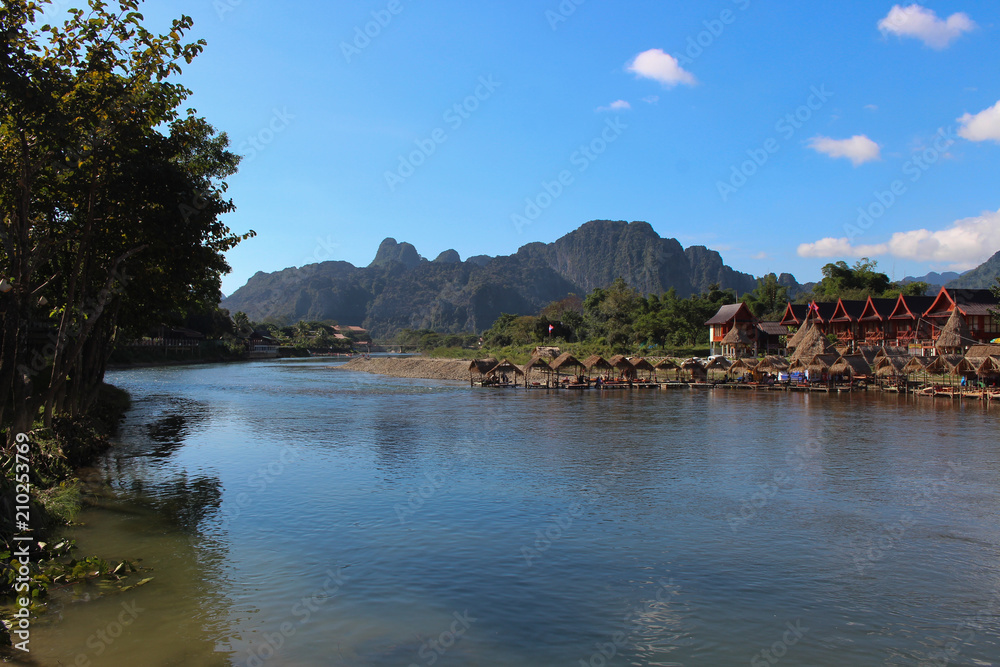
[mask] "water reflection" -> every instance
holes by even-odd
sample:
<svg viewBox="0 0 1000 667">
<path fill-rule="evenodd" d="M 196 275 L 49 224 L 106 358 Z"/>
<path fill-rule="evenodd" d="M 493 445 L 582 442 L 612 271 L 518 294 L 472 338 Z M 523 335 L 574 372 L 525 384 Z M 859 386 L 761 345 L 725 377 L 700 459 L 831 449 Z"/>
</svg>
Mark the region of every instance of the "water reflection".
<svg viewBox="0 0 1000 667">
<path fill-rule="evenodd" d="M 191 551 L 199 590 L 163 588 L 163 604 L 205 616 L 199 597 L 206 590 L 216 609 L 206 631 L 235 665 L 274 652 L 267 664 L 328 665 L 449 665 L 656 664 L 745 664 L 783 640 L 789 624 L 809 630 L 785 645 L 783 664 L 913 664 L 953 641 L 962 647 L 956 664 L 995 661 L 1000 630 L 993 616 L 978 618 L 974 638 L 960 629 L 972 611 L 986 609 L 1000 579 L 1000 454 L 996 445 L 997 409 L 869 394 L 825 396 L 715 392 L 548 393 L 479 391 L 452 384 L 351 375 L 310 361 L 272 363 L 120 373 L 116 379 L 137 397 L 124 442 L 107 463 L 115 484 Z M 476 618 L 459 638 L 447 636 L 459 613 Z M 322 590 L 327 571 L 345 573 L 334 593 Z M 960 478 L 945 478 L 952 462 L 967 472 Z M 746 521 L 732 524 L 746 506 Z"/>
</svg>

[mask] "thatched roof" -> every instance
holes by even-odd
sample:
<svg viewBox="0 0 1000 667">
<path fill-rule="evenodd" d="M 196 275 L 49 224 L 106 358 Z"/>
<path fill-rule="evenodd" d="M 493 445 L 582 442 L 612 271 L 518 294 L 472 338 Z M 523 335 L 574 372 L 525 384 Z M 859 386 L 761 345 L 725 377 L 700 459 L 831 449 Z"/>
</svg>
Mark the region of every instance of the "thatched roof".
<svg viewBox="0 0 1000 667">
<path fill-rule="evenodd" d="M 829 343 L 817 327 L 810 325 L 803 335 L 797 343 L 792 359 L 803 359 L 810 360 L 817 355 L 827 354 L 831 347 Z"/>
<path fill-rule="evenodd" d="M 1000 356 L 1000 344 L 977 344 L 971 346 L 967 352 L 967 356 L 983 357 L 994 356 Z"/>
<path fill-rule="evenodd" d="M 995 356 L 984 357 L 982 362 L 976 369 L 977 373 L 981 375 L 992 375 L 1000 373 L 1000 355 L 993 355 Z"/>
<path fill-rule="evenodd" d="M 829 370 L 839 359 L 841 355 L 825 353 L 827 354 L 818 354 L 814 356 L 807 366 L 807 369 L 811 372 L 821 372 L 825 370 Z"/>
<path fill-rule="evenodd" d="M 858 376 L 870 376 L 872 373 L 872 368 L 863 355 L 849 355 L 842 357 L 830 367 L 830 372 L 836 374 L 845 374 L 853 377 Z"/>
<path fill-rule="evenodd" d="M 740 326 L 734 326 L 720 342 L 724 345 L 729 345 L 745 347 L 752 346 L 752 342 Z"/>
<path fill-rule="evenodd" d="M 938 355 L 927 368 L 928 372 L 936 374 L 947 374 L 958 375 L 964 372 L 973 370 L 970 364 L 960 355 L 947 354 L 945 355 Z"/>
<path fill-rule="evenodd" d="M 970 337 L 969 326 L 957 307 L 952 312 L 946 324 L 942 330 L 935 344 L 935 348 L 939 350 L 945 350 L 962 349 Z"/>
<path fill-rule="evenodd" d="M 551 369 L 557 371 L 561 370 L 567 367 L 581 367 L 582 363 L 568 352 L 562 354 L 551 362 L 549 364 Z"/>
<path fill-rule="evenodd" d="M 731 365 L 728 370 L 729 373 L 733 373 L 741 371 L 752 370 L 756 364 L 756 360 L 752 359 L 736 359 Z"/>
<path fill-rule="evenodd" d="M 717 356 L 716 358 L 710 361 L 706 367 L 706 370 L 717 369 L 725 370 L 729 369 L 732 365 L 725 357 L 721 356 Z"/>
<path fill-rule="evenodd" d="M 488 375 L 493 376 L 503 374 L 525 375 L 526 372 L 506 359 L 504 359 L 496 365 L 489 371 Z"/>
<path fill-rule="evenodd" d="M 804 359 L 800 358 L 798 359 L 793 359 L 790 364 L 788 368 L 789 373 L 799 372 L 803 372 L 807 370 L 808 366 L 808 361 Z"/>
<path fill-rule="evenodd" d="M 551 360 L 557 358 L 561 352 L 560 348 L 555 346 L 538 346 L 533 350 L 532 356 L 540 357 L 544 359 Z"/>
<path fill-rule="evenodd" d="M 905 363 L 900 370 L 905 374 L 924 372 L 933 360 L 933 358 L 928 357 L 912 356 Z"/>
<path fill-rule="evenodd" d="M 643 371 L 652 372 L 656 370 L 652 363 L 643 358 L 639 358 L 631 362 L 634 368 L 638 371 Z"/>
<path fill-rule="evenodd" d="M 701 363 L 697 361 L 692 358 L 688 358 L 682 363 L 680 367 L 683 370 L 694 370 L 699 368 L 703 369 L 704 367 Z"/>
<path fill-rule="evenodd" d="M 589 371 L 591 371 L 595 368 L 600 369 L 612 369 L 613 367 L 609 362 L 599 355 L 592 355 L 582 362 L 583 366 Z"/>
<path fill-rule="evenodd" d="M 526 374 L 533 370 L 542 370 L 549 373 L 552 369 L 542 356 L 535 355 L 522 369 Z"/>
<path fill-rule="evenodd" d="M 808 318 L 791 337 L 787 341 L 785 346 L 789 349 L 795 349 L 803 339 L 808 330 L 815 328 L 815 325 Z"/>
<path fill-rule="evenodd" d="M 673 360 L 669 358 L 665 358 L 654 365 L 654 370 L 671 370 L 676 369 L 680 366 Z"/>
<path fill-rule="evenodd" d="M 614 355 L 608 360 L 611 366 L 620 370 L 634 370 L 632 363 L 623 355 Z"/>
<path fill-rule="evenodd" d="M 892 377 L 904 374 L 903 368 L 910 362 L 911 356 L 893 355 L 880 358 L 877 363 L 875 374 L 879 377 Z"/>
<path fill-rule="evenodd" d="M 780 356 L 770 355 L 761 360 L 754 368 L 758 372 L 778 373 L 787 371 L 789 368 L 789 362 Z"/>
<path fill-rule="evenodd" d="M 474 374 L 485 375 L 497 365 L 498 361 L 494 358 L 487 358 L 483 359 L 479 359 L 471 361 L 469 367 L 470 373 Z"/>
</svg>

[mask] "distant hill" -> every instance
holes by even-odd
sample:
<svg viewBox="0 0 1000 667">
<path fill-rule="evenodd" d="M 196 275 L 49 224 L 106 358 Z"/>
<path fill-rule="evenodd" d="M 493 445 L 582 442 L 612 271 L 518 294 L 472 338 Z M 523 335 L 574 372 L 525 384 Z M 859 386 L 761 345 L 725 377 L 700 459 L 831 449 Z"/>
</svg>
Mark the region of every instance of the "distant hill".
<svg viewBox="0 0 1000 667">
<path fill-rule="evenodd" d="M 552 243 L 529 243 L 512 255 L 496 257 L 476 256 L 463 262 L 455 250 L 445 250 L 432 262 L 420 256 L 412 245 L 389 238 L 382 242 L 371 265 L 358 268 L 346 262 L 329 262 L 270 273 L 259 272 L 221 304 L 232 312 L 244 311 L 254 320 L 296 321 L 333 319 L 343 323 L 362 324 L 377 336 L 385 336 L 403 328 L 432 328 L 444 331 L 480 331 L 490 326 L 501 313 L 533 314 L 549 303 L 574 293 L 582 296 L 621 277 L 644 293 L 660 293 L 673 288 L 683 297 L 706 291 L 713 282 L 735 290 L 739 296 L 756 288 L 756 278 L 726 266 L 718 252 L 702 246 L 683 247 L 676 239 L 662 239 L 647 222 L 591 221 Z"/>
<path fill-rule="evenodd" d="M 924 282 L 928 283 L 928 288 L 926 294 L 933 295 L 940 291 L 941 287 L 950 282 L 959 279 L 963 274 L 955 272 L 945 272 L 941 273 L 931 272 L 923 276 L 917 277 L 908 276 L 897 282 L 904 285 L 916 282 Z"/>
<path fill-rule="evenodd" d="M 962 276 L 947 283 L 945 287 L 952 288 L 977 289 L 987 289 L 993 287 L 996 283 L 996 279 L 1000 274 L 1000 252 L 998 252 L 989 259 L 978 267 L 961 275 Z"/>
</svg>

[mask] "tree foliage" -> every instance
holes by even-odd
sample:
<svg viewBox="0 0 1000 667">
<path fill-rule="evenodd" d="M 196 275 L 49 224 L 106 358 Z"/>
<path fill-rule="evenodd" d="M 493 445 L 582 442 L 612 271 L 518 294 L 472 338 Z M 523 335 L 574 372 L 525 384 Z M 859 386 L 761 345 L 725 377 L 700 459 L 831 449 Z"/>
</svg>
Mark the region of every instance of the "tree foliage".
<svg viewBox="0 0 1000 667">
<path fill-rule="evenodd" d="M 11 422 L 10 434 L 25 429 L 41 407 L 48 422 L 55 412 L 75 413 L 86 408 L 117 336 L 137 334 L 162 321 L 180 322 L 189 310 L 204 310 L 218 303 L 221 275 L 229 270 L 223 253 L 254 233 L 235 235 L 220 219 L 235 208 L 225 197 L 225 179 L 235 173 L 240 158 L 228 150 L 228 139 L 193 111 L 179 112 L 189 91 L 170 80 L 204 48 L 204 42 L 183 43 L 193 21 L 187 15 L 175 20 L 164 35 L 145 29 L 137 0 L 89 1 L 89 9 L 71 9 L 63 25 L 38 25 L 46 1 L 10 0 L 0 10 L 0 264 L 0 276 L 10 289 L 0 296 L 0 421 Z"/>
</svg>

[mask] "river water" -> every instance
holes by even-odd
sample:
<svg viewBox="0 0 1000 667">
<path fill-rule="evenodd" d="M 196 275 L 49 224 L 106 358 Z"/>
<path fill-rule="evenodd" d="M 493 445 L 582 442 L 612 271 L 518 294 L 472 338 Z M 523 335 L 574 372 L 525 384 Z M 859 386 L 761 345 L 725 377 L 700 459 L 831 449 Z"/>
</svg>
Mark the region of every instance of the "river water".
<svg viewBox="0 0 1000 667">
<path fill-rule="evenodd" d="M 562 393 L 477 389 L 458 383 L 391 378 L 346 372 L 323 360 L 284 360 L 262 363 L 116 371 L 107 380 L 131 392 L 135 402 L 117 446 L 100 467 L 116 494 L 84 512 L 74 533 L 83 554 L 142 559 L 154 581 L 122 594 L 83 587 L 55 593 L 52 611 L 33 628 L 33 657 L 43 665 L 541 665 L 1000 665 L 1000 454 L 997 406 L 867 394 L 838 396 L 691 390 Z"/>
</svg>

